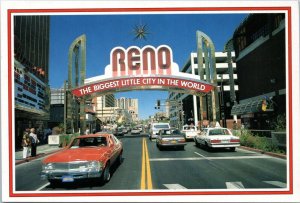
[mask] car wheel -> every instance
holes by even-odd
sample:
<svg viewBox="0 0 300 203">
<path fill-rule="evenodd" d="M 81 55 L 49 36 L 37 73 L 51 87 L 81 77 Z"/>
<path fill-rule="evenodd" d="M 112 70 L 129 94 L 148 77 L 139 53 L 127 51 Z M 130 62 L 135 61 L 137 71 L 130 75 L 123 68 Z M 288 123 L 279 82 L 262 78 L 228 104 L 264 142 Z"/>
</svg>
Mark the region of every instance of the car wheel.
<svg viewBox="0 0 300 203">
<path fill-rule="evenodd" d="M 230 147 L 230 151 L 234 152 L 236 149 L 235 147 Z"/>
<path fill-rule="evenodd" d="M 122 151 L 118 157 L 117 162 L 119 165 L 122 163 L 123 159 L 122 154 Z"/>
<path fill-rule="evenodd" d="M 205 148 L 207 151 L 211 151 L 211 147 L 208 146 L 207 142 L 205 142 Z"/>
<path fill-rule="evenodd" d="M 55 188 L 57 187 L 58 183 L 58 181 L 56 180 L 48 180 L 50 184 L 50 187 L 54 189 Z"/>
<path fill-rule="evenodd" d="M 106 167 L 104 169 L 103 173 L 101 177 L 101 182 L 105 183 L 108 182 L 109 182 L 110 178 L 111 178 L 110 169 L 110 165 L 109 161 L 106 165 Z"/>
<path fill-rule="evenodd" d="M 161 151 L 163 150 L 163 147 L 161 145 L 157 144 L 158 149 Z"/>
<path fill-rule="evenodd" d="M 200 145 L 196 139 L 195 138 L 195 143 L 196 147 L 200 147 Z"/>
</svg>

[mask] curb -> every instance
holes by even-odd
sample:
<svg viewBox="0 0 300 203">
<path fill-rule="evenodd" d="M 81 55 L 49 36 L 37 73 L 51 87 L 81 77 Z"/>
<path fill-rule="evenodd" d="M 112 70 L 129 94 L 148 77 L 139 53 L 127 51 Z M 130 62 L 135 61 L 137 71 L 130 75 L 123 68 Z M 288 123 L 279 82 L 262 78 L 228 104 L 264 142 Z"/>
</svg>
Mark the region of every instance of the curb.
<svg viewBox="0 0 300 203">
<path fill-rule="evenodd" d="M 46 156 L 57 152 L 62 150 L 64 149 L 60 149 L 47 153 L 41 153 L 36 155 L 38 156 L 32 157 L 28 157 L 28 161 L 22 160 L 24 159 L 20 160 L 16 160 L 15 162 L 15 165 L 19 165 L 25 163 L 27 163 L 31 161 L 39 158 L 44 157 Z"/>
<path fill-rule="evenodd" d="M 259 153 L 268 155 L 274 157 L 280 158 L 282 159 L 286 159 L 286 155 L 282 154 L 275 153 L 271 152 L 266 152 L 262 150 L 257 149 L 244 146 L 240 146 L 239 148 L 240 148 L 251 151 Z"/>
</svg>

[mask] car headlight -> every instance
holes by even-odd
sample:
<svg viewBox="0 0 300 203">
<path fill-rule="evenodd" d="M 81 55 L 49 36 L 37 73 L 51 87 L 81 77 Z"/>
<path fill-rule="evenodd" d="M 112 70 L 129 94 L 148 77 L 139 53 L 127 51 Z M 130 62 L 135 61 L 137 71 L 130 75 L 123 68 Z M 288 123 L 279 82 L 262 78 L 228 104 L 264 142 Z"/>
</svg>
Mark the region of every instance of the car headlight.
<svg viewBox="0 0 300 203">
<path fill-rule="evenodd" d="M 89 161 L 87 165 L 87 167 L 90 172 L 94 172 L 99 171 L 103 169 L 103 163 L 98 161 Z"/>
<path fill-rule="evenodd" d="M 44 171 L 54 170 L 55 168 L 53 163 L 46 163 L 48 164 L 44 164 L 43 163 L 42 168 Z"/>
</svg>

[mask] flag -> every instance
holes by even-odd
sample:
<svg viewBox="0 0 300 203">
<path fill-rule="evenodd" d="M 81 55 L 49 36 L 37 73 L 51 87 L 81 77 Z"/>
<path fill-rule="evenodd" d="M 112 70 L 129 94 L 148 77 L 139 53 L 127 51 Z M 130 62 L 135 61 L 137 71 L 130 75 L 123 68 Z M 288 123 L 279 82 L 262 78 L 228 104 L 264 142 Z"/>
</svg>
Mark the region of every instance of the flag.
<svg viewBox="0 0 300 203">
<path fill-rule="evenodd" d="M 262 111 L 266 111 L 267 109 L 267 103 L 266 99 L 263 99 L 262 102 Z"/>
</svg>

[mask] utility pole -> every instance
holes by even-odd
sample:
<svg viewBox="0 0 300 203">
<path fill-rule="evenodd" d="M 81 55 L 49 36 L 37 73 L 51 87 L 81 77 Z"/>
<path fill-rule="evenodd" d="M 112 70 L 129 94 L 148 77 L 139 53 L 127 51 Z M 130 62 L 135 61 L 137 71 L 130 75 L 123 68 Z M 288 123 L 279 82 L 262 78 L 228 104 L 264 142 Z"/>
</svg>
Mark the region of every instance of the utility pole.
<svg viewBox="0 0 300 203">
<path fill-rule="evenodd" d="M 67 131 L 67 102 L 68 104 L 67 99 L 67 88 L 66 90 L 67 86 L 66 88 L 67 81 L 65 79 L 64 84 L 64 134 L 68 133 L 67 132 L 66 129 Z"/>
</svg>

